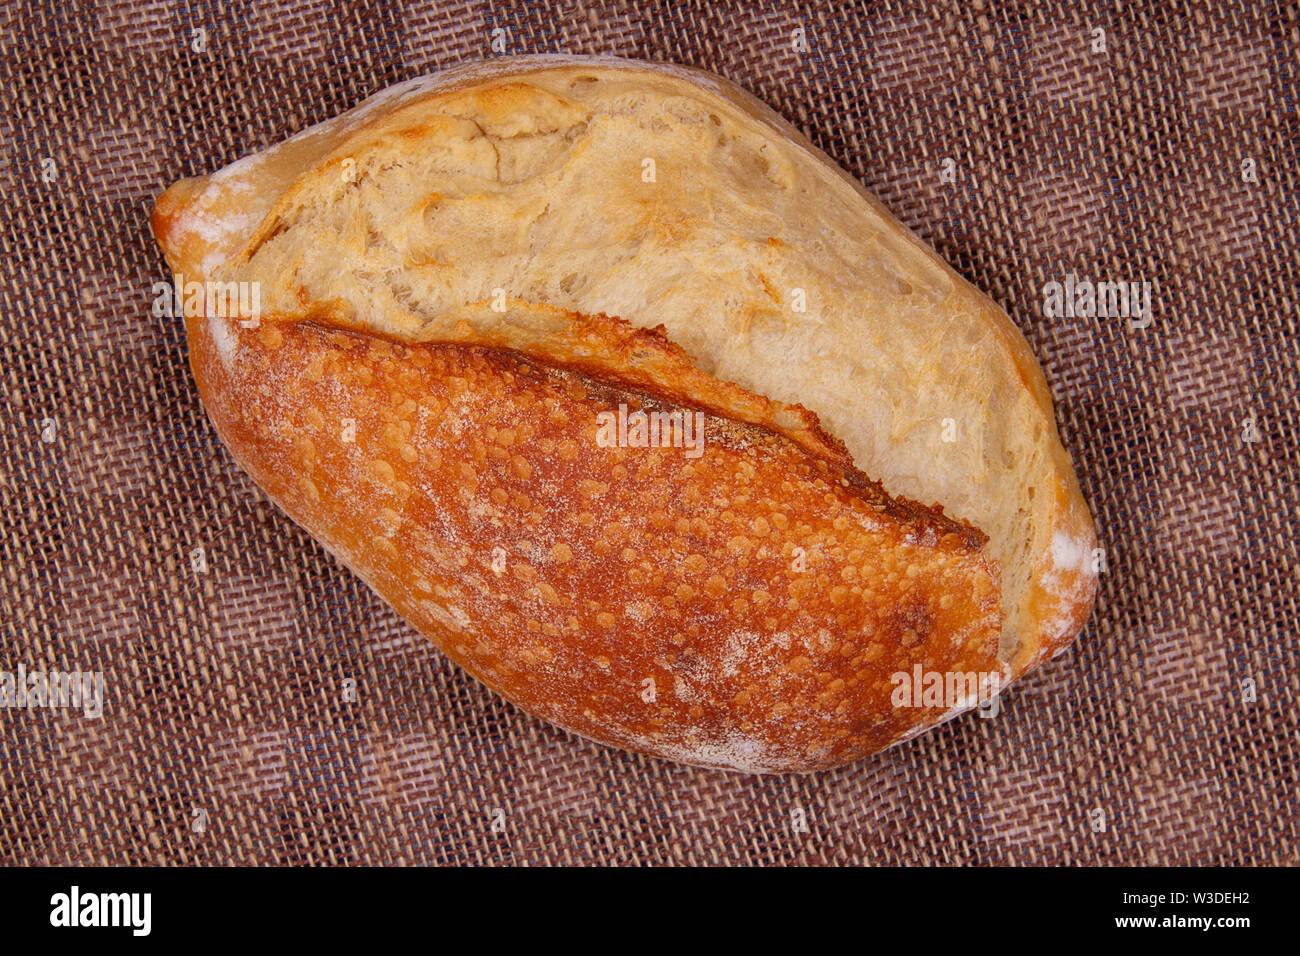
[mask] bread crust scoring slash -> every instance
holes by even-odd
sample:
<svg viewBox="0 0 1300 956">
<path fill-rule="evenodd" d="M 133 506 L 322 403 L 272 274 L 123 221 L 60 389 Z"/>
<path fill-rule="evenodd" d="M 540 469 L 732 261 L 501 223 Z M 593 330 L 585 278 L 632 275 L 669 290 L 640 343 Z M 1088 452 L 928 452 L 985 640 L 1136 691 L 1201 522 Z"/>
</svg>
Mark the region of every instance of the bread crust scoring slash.
<svg viewBox="0 0 1300 956">
<path fill-rule="evenodd" d="M 762 773 L 822 770 L 876 752 L 976 704 L 978 695 L 908 707 L 890 699 L 898 673 L 991 674 L 1005 684 L 1067 645 L 1082 627 L 1095 593 L 1092 525 L 1056 430 L 1043 373 L 1011 321 L 884 211 L 856 182 L 762 104 L 722 79 L 682 68 L 602 58 L 522 57 L 471 65 L 386 90 L 355 110 L 209 176 L 178 182 L 157 201 L 152 226 L 173 270 L 189 280 L 258 284 L 259 316 L 186 315 L 192 368 L 204 406 L 233 456 L 282 508 L 473 676 L 534 714 L 601 742 L 699 765 Z M 692 441 L 628 440 L 628 422 L 673 422 L 703 429 Z"/>
</svg>

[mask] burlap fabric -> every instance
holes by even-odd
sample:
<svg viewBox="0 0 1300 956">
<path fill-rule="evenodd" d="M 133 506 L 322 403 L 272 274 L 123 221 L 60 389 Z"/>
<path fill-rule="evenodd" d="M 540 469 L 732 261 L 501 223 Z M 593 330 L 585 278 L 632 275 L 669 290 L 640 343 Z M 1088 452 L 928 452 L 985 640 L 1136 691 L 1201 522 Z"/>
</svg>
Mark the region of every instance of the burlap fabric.
<svg viewBox="0 0 1300 956">
<path fill-rule="evenodd" d="M 269 5 L 126 1 L 58 9 L 20 0 L 1 11 L 4 193 L 0 543 L 0 669 L 102 670 L 107 688 L 103 717 L 49 709 L 0 709 L 0 863 L 1137 863 L 1294 863 L 1297 858 L 1297 376 L 1297 6 L 1054 4 L 717 5 L 614 1 L 546 7 L 523 3 Z M 1106 553 L 1097 609 L 1078 647 L 1006 693 L 1000 717 L 966 716 L 874 759 L 815 777 L 759 778 L 698 770 L 604 748 L 558 731 L 501 701 L 450 664 L 268 502 L 219 445 L 192 388 L 181 322 L 151 314 L 153 283 L 168 276 L 146 225 L 153 198 L 178 177 L 208 171 L 336 113 L 392 82 L 491 53 L 494 36 L 511 52 L 606 53 L 701 66 L 734 78 L 796 123 L 1013 316 L 1040 357 Z M 1152 283 L 1152 321 L 1043 317 L 1044 286 L 1067 276 Z"/>
</svg>

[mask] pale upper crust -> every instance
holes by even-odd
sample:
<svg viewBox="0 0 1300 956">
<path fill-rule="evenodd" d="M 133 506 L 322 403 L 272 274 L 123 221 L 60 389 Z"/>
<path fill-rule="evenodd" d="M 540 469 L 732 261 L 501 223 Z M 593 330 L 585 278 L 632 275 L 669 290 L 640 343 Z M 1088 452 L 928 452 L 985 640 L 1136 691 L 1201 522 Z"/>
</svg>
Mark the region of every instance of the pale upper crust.
<svg viewBox="0 0 1300 956">
<path fill-rule="evenodd" d="M 1005 313 L 960 278 L 793 129 L 737 87 L 698 71 L 600 58 L 532 57 L 478 64 L 389 89 L 352 112 L 206 178 L 181 181 L 158 200 L 153 226 L 172 267 L 186 279 L 261 282 L 262 326 L 254 331 L 227 319 L 187 318 L 194 369 L 205 404 L 234 455 L 283 507 L 474 675 L 535 713 L 593 738 L 694 763 L 763 771 L 818 769 L 878 750 L 956 711 L 890 707 L 888 674 L 902 669 L 999 671 L 1013 678 L 1065 646 L 1084 624 L 1095 589 L 1092 524 L 1053 421 L 1050 397 L 1037 362 Z M 694 463 L 677 452 L 596 448 L 595 414 L 620 402 L 673 403 L 710 412 L 707 454 Z M 790 574 L 790 550 L 816 542 L 817 570 Z M 980 535 L 906 498 L 933 504 L 989 533 L 987 561 Z M 497 547 L 528 571 L 488 573 Z M 338 439 L 343 418 L 356 421 L 356 444 Z M 642 700 L 645 679 L 660 689 L 652 704 Z"/>
</svg>

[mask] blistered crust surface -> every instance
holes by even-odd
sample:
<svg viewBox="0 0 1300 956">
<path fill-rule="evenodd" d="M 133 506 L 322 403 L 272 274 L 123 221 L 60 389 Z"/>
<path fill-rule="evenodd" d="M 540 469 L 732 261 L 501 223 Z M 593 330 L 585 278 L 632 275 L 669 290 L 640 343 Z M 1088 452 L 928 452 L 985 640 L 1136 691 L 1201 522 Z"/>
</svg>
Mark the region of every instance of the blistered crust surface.
<svg viewBox="0 0 1300 956">
<path fill-rule="evenodd" d="M 600 448 L 596 440 L 596 414 L 620 404 L 656 408 L 655 398 L 488 348 L 402 343 L 299 323 L 266 323 L 257 329 L 197 318 L 191 321 L 192 358 L 201 394 L 219 432 L 254 479 L 290 514 L 474 676 L 527 710 L 595 739 L 692 763 L 761 772 L 819 769 L 869 754 L 946 715 L 945 708 L 899 709 L 890 705 L 891 674 L 920 664 L 930 671 L 996 672 L 1000 618 L 996 572 L 969 535 L 939 517 L 910 511 L 778 433 L 709 414 L 703 456 L 691 460 L 678 449 Z"/>
</svg>

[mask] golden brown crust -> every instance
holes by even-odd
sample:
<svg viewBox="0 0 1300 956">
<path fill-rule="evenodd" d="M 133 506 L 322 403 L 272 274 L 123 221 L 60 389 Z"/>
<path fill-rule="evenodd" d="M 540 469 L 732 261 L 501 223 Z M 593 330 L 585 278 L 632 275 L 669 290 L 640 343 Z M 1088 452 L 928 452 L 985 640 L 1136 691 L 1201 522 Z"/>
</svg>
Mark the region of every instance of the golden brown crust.
<svg viewBox="0 0 1300 956">
<path fill-rule="evenodd" d="M 233 455 L 275 501 L 473 675 L 529 711 L 591 738 L 696 764 L 772 772 L 816 770 L 870 754 L 946 714 L 948 707 L 896 708 L 890 703 L 891 675 L 920 665 L 927 671 L 995 672 L 1000 616 L 996 572 L 969 531 L 916 505 L 892 503 L 879 489 L 768 429 L 708 414 L 704 456 L 691 460 L 679 449 L 598 448 L 596 415 L 620 405 L 655 407 L 657 398 L 492 349 L 392 342 L 360 333 L 269 319 L 253 330 L 227 320 L 218 346 L 209 320 L 190 318 L 191 360 L 204 404 Z"/>
</svg>

